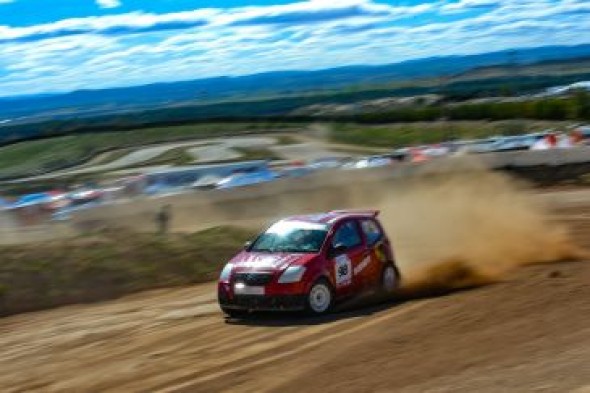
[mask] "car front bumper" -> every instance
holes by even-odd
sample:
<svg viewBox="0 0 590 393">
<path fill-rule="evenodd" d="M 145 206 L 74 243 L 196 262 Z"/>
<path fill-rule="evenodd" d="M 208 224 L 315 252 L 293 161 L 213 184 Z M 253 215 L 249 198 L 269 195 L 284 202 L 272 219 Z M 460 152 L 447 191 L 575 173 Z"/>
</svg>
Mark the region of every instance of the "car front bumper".
<svg viewBox="0 0 590 393">
<path fill-rule="evenodd" d="M 220 307 L 225 310 L 239 310 L 262 311 L 300 311 L 306 308 L 306 295 L 235 295 L 231 296 L 220 288 L 218 296 Z"/>
</svg>

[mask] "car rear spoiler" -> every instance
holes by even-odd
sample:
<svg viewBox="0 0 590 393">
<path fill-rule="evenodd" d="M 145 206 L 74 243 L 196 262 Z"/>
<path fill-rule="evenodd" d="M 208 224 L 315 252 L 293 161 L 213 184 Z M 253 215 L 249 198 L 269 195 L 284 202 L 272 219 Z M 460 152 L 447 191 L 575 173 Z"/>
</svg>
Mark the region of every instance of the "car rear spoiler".
<svg viewBox="0 0 590 393">
<path fill-rule="evenodd" d="M 361 215 L 365 215 L 369 216 L 376 217 L 380 214 L 380 210 L 356 210 L 350 209 L 352 210 L 336 210 L 331 212 L 331 213 L 336 214 L 348 214 Z"/>
</svg>

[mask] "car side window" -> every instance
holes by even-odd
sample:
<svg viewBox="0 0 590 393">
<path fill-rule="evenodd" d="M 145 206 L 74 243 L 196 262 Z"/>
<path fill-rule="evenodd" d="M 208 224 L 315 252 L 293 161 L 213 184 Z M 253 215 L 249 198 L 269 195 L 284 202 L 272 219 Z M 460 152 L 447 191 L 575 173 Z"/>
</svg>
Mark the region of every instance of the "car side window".
<svg viewBox="0 0 590 393">
<path fill-rule="evenodd" d="M 333 238 L 332 247 L 339 245 L 344 245 L 347 249 L 351 249 L 362 244 L 362 239 L 358 231 L 356 223 L 353 221 L 347 221 L 337 230 Z"/>
<path fill-rule="evenodd" d="M 381 229 L 377 223 L 373 220 L 363 220 L 361 223 L 362 230 L 367 240 L 368 245 L 371 246 L 377 243 L 383 237 L 383 233 Z"/>
</svg>

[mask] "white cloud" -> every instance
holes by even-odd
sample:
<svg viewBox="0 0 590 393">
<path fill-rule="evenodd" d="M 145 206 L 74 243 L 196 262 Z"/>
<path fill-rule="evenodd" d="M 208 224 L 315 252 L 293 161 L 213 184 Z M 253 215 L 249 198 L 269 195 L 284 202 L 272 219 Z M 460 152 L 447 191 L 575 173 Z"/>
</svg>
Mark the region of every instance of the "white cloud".
<svg viewBox="0 0 590 393">
<path fill-rule="evenodd" d="M 396 7 L 380 4 L 367 0 L 345 0 L 338 3 L 314 0 L 298 2 L 284 5 L 247 7 L 228 9 L 208 9 L 162 14 L 152 14 L 140 12 L 105 16 L 67 19 L 54 22 L 22 28 L 12 28 L 0 25 L 0 41 L 38 40 L 62 36 L 88 34 L 116 34 L 121 35 L 163 30 L 178 30 L 207 25 L 212 27 L 234 25 L 296 25 L 315 24 L 343 20 L 379 20 L 414 15 L 428 11 L 432 7 L 427 5 Z M 106 6 L 116 4 L 119 0 L 97 0 Z"/>
<path fill-rule="evenodd" d="M 446 4 L 441 7 L 441 11 L 445 13 L 452 13 L 461 12 L 472 9 L 477 8 L 499 6 L 502 4 L 503 0 L 459 0 L 459 1 Z"/>
<path fill-rule="evenodd" d="M 461 0 L 453 2 L 436 0 L 416 6 L 392 6 L 369 0 L 313 0 L 275 6 L 261 6 L 226 9 L 207 9 L 158 15 L 138 12 L 100 17 L 69 19 L 47 24 L 20 28 L 0 26 L 0 91 L 20 94 L 138 84 L 226 75 L 237 75 L 275 70 L 304 69 L 317 69 L 344 65 L 392 63 L 419 57 L 474 53 L 526 46 L 590 43 L 587 28 L 590 24 L 590 4 L 582 0 L 521 0 Z M 475 10 L 475 16 L 466 18 L 457 13 L 449 20 L 436 20 L 436 13 L 449 14 L 449 9 L 457 11 L 464 9 Z"/>
<path fill-rule="evenodd" d="M 112 8 L 116 8 L 121 6 L 122 5 L 120 0 L 96 0 L 97 5 L 101 8 L 108 8 L 106 9 Z"/>
</svg>

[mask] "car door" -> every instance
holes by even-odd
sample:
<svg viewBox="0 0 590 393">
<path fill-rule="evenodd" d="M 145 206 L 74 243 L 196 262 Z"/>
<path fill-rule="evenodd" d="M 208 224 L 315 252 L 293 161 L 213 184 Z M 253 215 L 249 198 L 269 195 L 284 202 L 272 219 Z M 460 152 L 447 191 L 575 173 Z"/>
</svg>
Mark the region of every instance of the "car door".
<svg viewBox="0 0 590 393">
<path fill-rule="evenodd" d="M 367 255 L 367 251 L 358 224 L 355 220 L 346 220 L 339 225 L 335 230 L 330 242 L 329 253 L 329 258 L 335 286 L 336 292 L 338 296 L 345 296 L 355 293 L 363 284 L 359 277 L 355 277 L 354 272 L 362 262 Z"/>
<path fill-rule="evenodd" d="M 371 286 L 380 282 L 383 267 L 388 258 L 384 243 L 386 240 L 383 230 L 376 220 L 369 218 L 360 220 L 360 225 L 368 252 L 367 257 L 355 272 L 365 284 L 367 286 Z"/>
</svg>

